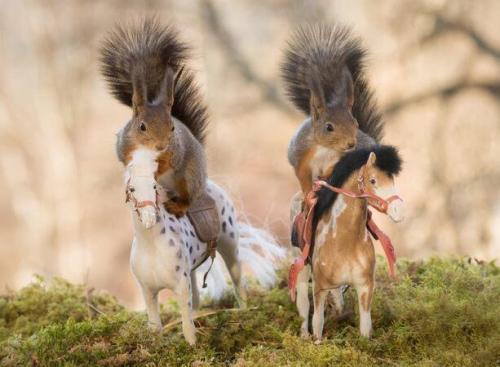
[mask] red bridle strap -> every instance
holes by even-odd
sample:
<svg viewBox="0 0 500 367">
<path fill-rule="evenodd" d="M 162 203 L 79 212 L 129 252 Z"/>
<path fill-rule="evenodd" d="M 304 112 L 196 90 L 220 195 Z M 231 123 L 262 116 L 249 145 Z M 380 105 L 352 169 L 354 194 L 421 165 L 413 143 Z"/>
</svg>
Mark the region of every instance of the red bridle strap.
<svg viewBox="0 0 500 367">
<path fill-rule="evenodd" d="M 316 180 L 315 184 L 326 188 L 332 191 L 352 198 L 356 198 L 367 199 L 369 205 L 371 206 L 381 213 L 386 214 L 389 206 L 394 200 L 402 200 L 398 195 L 394 195 L 386 199 L 384 199 L 379 196 L 375 194 L 370 192 L 366 192 L 360 187 L 361 193 L 356 193 L 353 191 L 335 187 L 330 185 L 326 182 L 322 180 Z"/>
</svg>

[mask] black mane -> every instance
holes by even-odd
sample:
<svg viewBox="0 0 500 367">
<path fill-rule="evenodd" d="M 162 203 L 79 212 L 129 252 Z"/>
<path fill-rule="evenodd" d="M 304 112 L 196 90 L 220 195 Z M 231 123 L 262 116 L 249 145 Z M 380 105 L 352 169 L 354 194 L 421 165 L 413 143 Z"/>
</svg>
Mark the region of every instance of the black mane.
<svg viewBox="0 0 500 367">
<path fill-rule="evenodd" d="M 341 158 L 335 166 L 331 175 L 327 180 L 328 184 L 339 188 L 343 186 L 352 174 L 366 164 L 371 152 L 376 153 L 376 167 L 388 174 L 391 177 L 397 175 L 401 171 L 402 161 L 396 148 L 388 145 L 377 145 L 369 148 L 357 149 L 347 153 Z M 313 217 L 313 232 L 314 234 L 318 222 L 329 208 L 333 205 L 338 195 L 337 193 L 333 192 L 326 188 L 321 188 L 317 194 L 318 198 Z"/>
</svg>

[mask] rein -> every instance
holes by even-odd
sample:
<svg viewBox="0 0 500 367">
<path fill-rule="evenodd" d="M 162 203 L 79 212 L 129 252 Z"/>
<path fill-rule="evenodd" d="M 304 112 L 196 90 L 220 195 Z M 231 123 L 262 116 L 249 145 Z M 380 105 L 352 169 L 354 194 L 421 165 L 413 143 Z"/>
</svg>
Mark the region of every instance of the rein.
<svg viewBox="0 0 500 367">
<path fill-rule="evenodd" d="M 314 208 L 317 202 L 317 192 L 323 187 L 337 193 L 348 197 L 367 200 L 367 204 L 383 214 L 387 214 L 389 206 L 394 200 L 403 200 L 397 195 L 393 195 L 386 199 L 382 198 L 374 193 L 367 191 L 364 182 L 364 165 L 360 171 L 357 181 L 359 193 L 353 191 L 335 187 L 322 180 L 318 180 L 314 181 L 312 190 L 306 196 L 304 210 L 307 210 L 306 218 L 299 223 L 303 225 L 302 231 L 300 231 L 304 245 L 300 256 L 296 258 L 289 271 L 289 290 L 292 301 L 295 302 L 296 296 L 296 286 L 298 275 L 305 265 L 311 248 L 312 230 L 312 220 Z M 375 240 L 379 240 L 383 248 L 388 263 L 390 276 L 394 278 L 395 274 L 394 265 L 396 261 L 396 257 L 394 248 L 390 239 L 376 224 L 373 220 L 371 211 L 368 209 L 368 216 L 366 225 Z M 297 216 L 304 215 L 300 212 Z"/>
</svg>

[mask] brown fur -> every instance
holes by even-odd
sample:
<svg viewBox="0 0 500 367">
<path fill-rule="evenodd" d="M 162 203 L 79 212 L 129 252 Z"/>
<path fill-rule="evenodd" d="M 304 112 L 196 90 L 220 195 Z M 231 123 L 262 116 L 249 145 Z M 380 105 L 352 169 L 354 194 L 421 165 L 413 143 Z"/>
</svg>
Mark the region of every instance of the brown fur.
<svg viewBox="0 0 500 367">
<path fill-rule="evenodd" d="M 316 150 L 313 146 L 303 156 L 295 170 L 296 175 L 298 179 L 303 193 L 306 193 L 310 191 L 312 187 L 312 182 L 311 178 L 312 174 L 312 170 L 311 161 L 313 157 Z"/>
</svg>

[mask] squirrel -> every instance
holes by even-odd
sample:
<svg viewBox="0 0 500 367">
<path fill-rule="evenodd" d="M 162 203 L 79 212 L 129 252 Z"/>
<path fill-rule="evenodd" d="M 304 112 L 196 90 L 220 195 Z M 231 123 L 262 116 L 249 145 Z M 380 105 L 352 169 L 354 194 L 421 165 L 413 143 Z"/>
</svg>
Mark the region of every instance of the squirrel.
<svg viewBox="0 0 500 367">
<path fill-rule="evenodd" d="M 155 18 L 146 18 L 139 23 L 126 27 L 119 25 L 108 36 L 104 41 L 100 51 L 101 71 L 113 96 L 120 102 L 132 108 L 132 118 L 117 134 L 116 152 L 120 161 L 127 166 L 136 150 L 145 149 L 157 152 L 158 171 L 155 178 L 166 191 L 168 198 L 165 204 L 166 210 L 178 217 L 185 215 L 190 205 L 205 191 L 207 176 L 207 167 L 205 151 L 203 146 L 208 119 L 207 109 L 202 100 L 201 94 L 192 74 L 185 66 L 189 51 L 188 46 L 179 40 L 177 32 L 170 26 L 163 27 Z"/>
<path fill-rule="evenodd" d="M 281 76 L 285 86 L 287 96 L 298 109 L 309 116 L 296 131 L 288 147 L 288 160 L 294 169 L 304 195 L 312 189 L 313 181 L 318 178 L 327 178 L 331 173 L 334 166 L 344 152 L 361 147 L 368 147 L 379 142 L 382 137 L 383 121 L 374 99 L 373 94 L 364 75 L 364 61 L 366 53 L 359 40 L 353 36 L 349 28 L 343 26 L 307 25 L 299 28 L 288 43 L 281 69 Z"/>
</svg>

